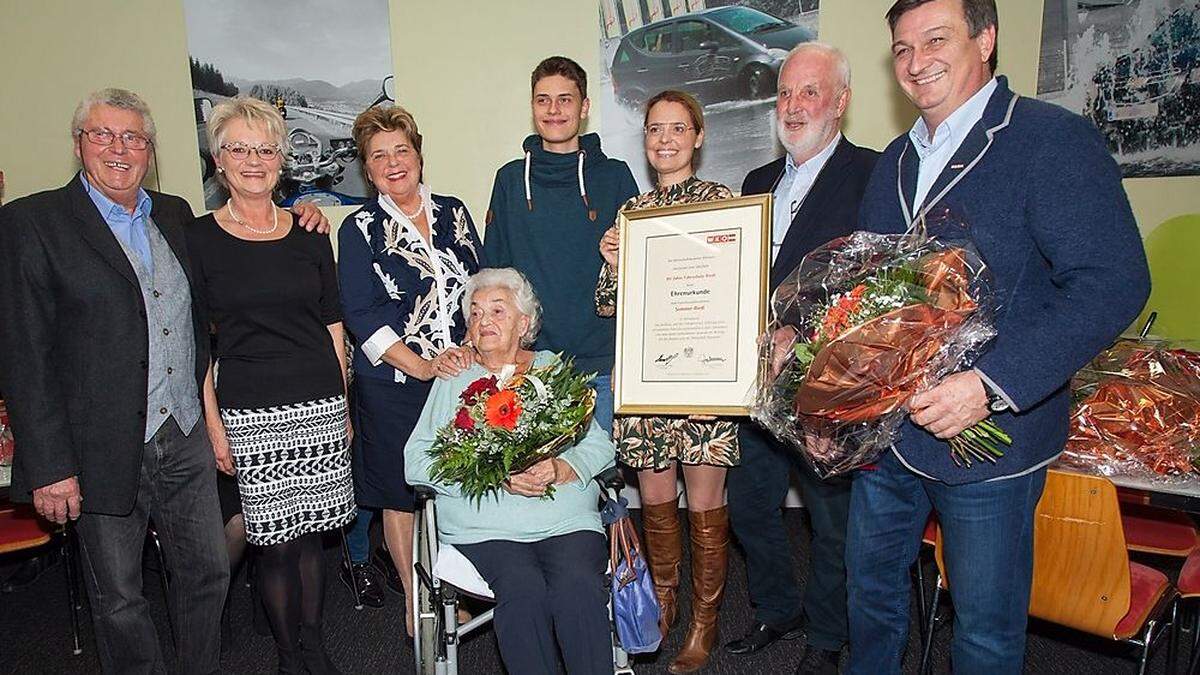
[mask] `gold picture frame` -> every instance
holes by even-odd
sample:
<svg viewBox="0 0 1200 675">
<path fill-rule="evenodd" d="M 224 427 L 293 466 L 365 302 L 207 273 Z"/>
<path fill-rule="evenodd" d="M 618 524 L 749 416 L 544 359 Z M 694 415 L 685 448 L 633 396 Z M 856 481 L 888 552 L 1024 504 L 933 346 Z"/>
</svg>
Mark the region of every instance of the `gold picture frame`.
<svg viewBox="0 0 1200 675">
<path fill-rule="evenodd" d="M 758 337 L 765 331 L 768 308 L 772 205 L 770 194 L 629 211 L 619 214 L 621 234 L 616 311 L 617 328 L 615 368 L 613 372 L 615 414 L 748 416 L 758 374 Z"/>
</svg>

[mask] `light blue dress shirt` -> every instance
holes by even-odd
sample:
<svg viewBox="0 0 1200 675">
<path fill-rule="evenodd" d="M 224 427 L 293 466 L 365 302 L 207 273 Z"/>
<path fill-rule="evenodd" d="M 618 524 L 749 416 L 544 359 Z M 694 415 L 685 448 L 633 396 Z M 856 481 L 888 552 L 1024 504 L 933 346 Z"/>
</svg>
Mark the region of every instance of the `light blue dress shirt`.
<svg viewBox="0 0 1200 675">
<path fill-rule="evenodd" d="M 798 166 L 790 155 L 786 155 L 784 173 L 773 191 L 772 263 L 777 256 L 795 215 L 798 211 L 820 172 L 834 152 L 842 137 L 840 131 L 830 143 L 817 154 Z"/>
<path fill-rule="evenodd" d="M 137 195 L 137 204 L 132 214 L 123 207 L 112 200 L 100 190 L 90 185 L 85 174 L 81 171 L 79 175 L 87 193 L 97 208 L 100 214 L 119 241 L 128 249 L 136 253 L 148 272 L 154 272 L 148 232 L 151 209 L 151 199 L 144 189 L 139 188 Z"/>
<path fill-rule="evenodd" d="M 993 78 L 941 123 L 936 129 L 931 140 L 929 131 L 923 118 L 918 117 L 909 134 L 919 157 L 919 166 L 916 190 L 914 197 L 914 214 L 922 208 L 931 188 L 970 131 L 981 119 L 987 104 L 997 86 L 997 80 Z"/>
</svg>

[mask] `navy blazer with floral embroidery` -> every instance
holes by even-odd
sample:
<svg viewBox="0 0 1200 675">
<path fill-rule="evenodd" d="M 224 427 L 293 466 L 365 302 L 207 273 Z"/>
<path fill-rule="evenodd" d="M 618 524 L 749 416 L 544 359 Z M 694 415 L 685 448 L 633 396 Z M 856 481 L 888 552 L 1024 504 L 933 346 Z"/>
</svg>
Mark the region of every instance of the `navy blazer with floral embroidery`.
<svg viewBox="0 0 1200 675">
<path fill-rule="evenodd" d="M 366 204 L 344 220 L 338 234 L 339 252 L 338 272 L 345 325 L 354 339 L 353 367 L 355 375 L 399 382 L 407 381 L 405 375 L 386 363 L 373 364 L 360 346 L 387 325 L 412 351 L 425 358 L 431 358 L 446 348 L 461 343 L 467 329 L 461 310 L 461 297 L 467 278 L 479 270 L 482 246 L 471 217 L 463 203 L 453 196 L 430 195 L 432 207 L 431 233 L 433 261 L 415 228 L 389 213 L 377 198 Z M 446 303 L 439 303 L 438 275 L 445 290 Z M 448 324 L 448 331 L 443 331 L 443 320 Z"/>
</svg>

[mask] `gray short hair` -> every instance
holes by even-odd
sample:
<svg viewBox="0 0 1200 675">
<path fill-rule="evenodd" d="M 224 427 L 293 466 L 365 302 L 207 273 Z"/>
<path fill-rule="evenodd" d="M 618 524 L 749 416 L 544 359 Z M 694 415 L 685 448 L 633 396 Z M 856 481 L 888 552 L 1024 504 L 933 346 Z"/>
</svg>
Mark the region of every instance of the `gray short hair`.
<svg viewBox="0 0 1200 675">
<path fill-rule="evenodd" d="M 149 108 L 145 101 L 134 92 L 119 88 L 104 88 L 90 93 L 82 99 L 75 109 L 71 125 L 71 131 L 72 137 L 76 137 L 80 134 L 88 116 L 94 107 L 98 105 L 105 105 L 116 108 L 137 112 L 143 120 L 143 132 L 152 144 L 156 144 L 156 127 Z"/>
<path fill-rule="evenodd" d="M 529 318 L 530 326 L 521 337 L 521 347 L 528 347 L 533 344 L 540 330 L 542 314 L 541 303 L 537 297 L 532 285 L 522 273 L 512 268 L 483 268 L 467 280 L 462 297 L 462 308 L 464 317 L 470 322 L 472 297 L 478 290 L 492 288 L 504 288 L 509 290 L 512 294 L 517 311 Z"/>
<path fill-rule="evenodd" d="M 843 88 L 849 88 L 851 83 L 851 71 L 849 62 L 846 56 L 839 48 L 827 43 L 816 41 L 802 42 L 791 49 L 780 68 L 780 74 L 791 59 L 798 54 L 812 52 L 817 52 L 828 56 L 834 60 L 836 68 L 836 74 L 840 80 Z"/>
</svg>

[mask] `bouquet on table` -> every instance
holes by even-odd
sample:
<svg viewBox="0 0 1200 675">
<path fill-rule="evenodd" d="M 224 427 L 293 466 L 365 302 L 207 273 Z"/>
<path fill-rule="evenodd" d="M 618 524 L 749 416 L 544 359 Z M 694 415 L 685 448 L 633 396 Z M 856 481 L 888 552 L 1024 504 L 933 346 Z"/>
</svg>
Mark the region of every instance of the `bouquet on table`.
<svg viewBox="0 0 1200 675">
<path fill-rule="evenodd" d="M 860 231 L 830 242 L 810 253 L 777 289 L 772 299 L 773 320 L 760 343 L 762 369 L 752 413 L 755 419 L 806 456 L 818 474 L 826 478 L 875 461 L 891 445 L 904 418 L 909 397 L 932 386 L 947 375 L 970 366 L 982 348 L 992 337 L 989 273 L 961 224 L 944 215 L 940 225 L 949 227 L 958 236 L 939 238 L 920 231 L 894 236 Z M 980 461 L 995 462 L 1011 439 L 993 422 L 987 419 L 949 441 L 953 460 L 963 467 Z"/>
<path fill-rule="evenodd" d="M 496 494 L 506 479 L 545 459 L 557 456 L 580 441 L 590 425 L 595 404 L 595 392 L 589 385 L 595 374 L 580 374 L 573 369 L 573 360 L 559 356 L 550 364 L 530 368 L 525 374 L 515 374 L 512 369 L 475 380 L 459 395 L 459 407 L 453 420 L 440 429 L 428 453 L 433 460 L 430 477 L 440 482 L 458 485 L 463 495 L 478 501 L 488 494 Z"/>
<path fill-rule="evenodd" d="M 1140 338 L 1121 340 L 1099 355 L 1073 378 L 1072 387 L 1075 403 L 1071 417 L 1068 443 L 1060 461 L 1068 466 L 1107 476 L 1127 475 L 1165 482 L 1200 479 L 1200 353 L 1179 348 L 1158 340 Z"/>
</svg>

